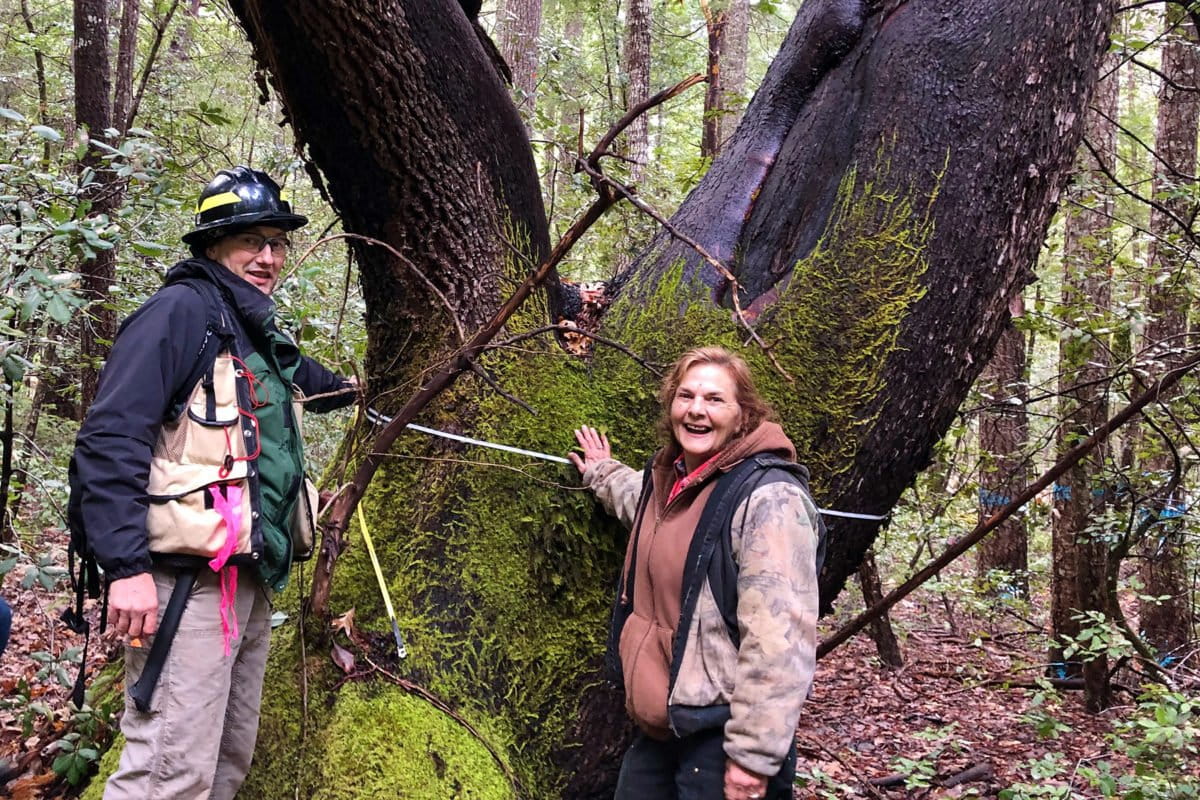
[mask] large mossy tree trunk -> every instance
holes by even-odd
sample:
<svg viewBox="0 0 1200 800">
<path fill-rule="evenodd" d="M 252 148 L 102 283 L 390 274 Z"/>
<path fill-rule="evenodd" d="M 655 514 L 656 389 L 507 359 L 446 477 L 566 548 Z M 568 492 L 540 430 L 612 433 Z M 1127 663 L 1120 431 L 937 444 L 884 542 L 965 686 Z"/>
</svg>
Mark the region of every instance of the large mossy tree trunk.
<svg viewBox="0 0 1200 800">
<path fill-rule="evenodd" d="M 1113 10 L 1111 0 L 930 0 L 926 2 L 807 0 L 741 125 L 673 222 L 737 273 L 748 310 L 772 353 L 744 347 L 720 274 L 664 233 L 616 284 L 602 331 L 659 364 L 700 343 L 722 343 L 744 349 L 814 473 L 820 501 L 838 508 L 883 514 L 924 464 L 1007 320 L 1006 301 L 1029 275 L 1074 146 Z M 625 535 L 577 489 L 568 469 L 482 455 L 407 436 L 366 493 L 368 516 L 409 644 L 410 658 L 389 668 L 443 698 L 472 730 L 380 676 L 341 687 L 325 641 L 309 640 L 304 660 L 295 628 L 284 628 L 273 657 L 251 795 L 346 797 L 610 797 L 624 729 L 618 698 L 599 678 L 606 614 Z M 524 129 L 464 12 L 450 0 L 327 1 L 234 0 L 233 5 L 345 227 L 396 249 L 357 243 L 370 335 L 367 362 L 373 404 L 395 409 L 454 348 L 457 335 L 445 305 L 469 333 L 547 250 L 546 224 Z M 569 448 L 571 427 L 588 421 L 607 427 L 619 456 L 637 465 L 653 450 L 654 375 L 616 351 L 603 348 L 587 363 L 566 358 L 553 341 L 534 339 L 483 359 L 500 385 L 537 410 L 530 415 L 475 378 L 461 381 L 421 421 L 554 453 Z M 359 626 L 384 631 L 368 562 L 352 531 L 351 548 L 337 563 L 331 603 L 335 614 L 355 607 Z M 821 587 L 828 606 L 875 537 L 878 525 L 835 523 Z M 560 312 L 555 285 L 509 325 L 514 335 Z M 523 786 L 514 791 L 481 743 L 487 742 Z"/>
</svg>

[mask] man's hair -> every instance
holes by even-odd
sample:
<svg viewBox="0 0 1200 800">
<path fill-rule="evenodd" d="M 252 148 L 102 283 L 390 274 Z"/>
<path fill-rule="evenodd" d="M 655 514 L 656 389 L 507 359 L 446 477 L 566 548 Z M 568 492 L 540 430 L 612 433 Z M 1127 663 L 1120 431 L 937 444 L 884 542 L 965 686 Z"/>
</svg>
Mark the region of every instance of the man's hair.
<svg viewBox="0 0 1200 800">
<path fill-rule="evenodd" d="M 678 444 L 673 433 L 670 417 L 670 409 L 676 393 L 686 374 L 692 367 L 708 364 L 724 368 L 733 380 L 736 391 L 736 400 L 740 407 L 741 419 L 738 429 L 732 437 L 737 439 L 756 429 L 763 421 L 776 419 L 775 412 L 760 395 L 755 385 L 747 363 L 739 356 L 721 347 L 709 346 L 693 349 L 683 354 L 675 363 L 661 384 L 658 396 L 662 410 L 658 425 L 659 433 L 668 444 Z"/>
</svg>

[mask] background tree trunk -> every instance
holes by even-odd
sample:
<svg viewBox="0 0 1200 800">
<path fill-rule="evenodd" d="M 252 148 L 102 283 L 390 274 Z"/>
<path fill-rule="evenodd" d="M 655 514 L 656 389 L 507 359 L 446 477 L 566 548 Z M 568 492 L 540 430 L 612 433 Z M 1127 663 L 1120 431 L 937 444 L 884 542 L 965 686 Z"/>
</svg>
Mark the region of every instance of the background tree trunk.
<svg viewBox="0 0 1200 800">
<path fill-rule="evenodd" d="M 704 5 L 708 42 L 708 84 L 706 88 L 701 143 L 701 156 L 713 158 L 739 125 L 744 107 L 749 9 L 748 0 L 717 0 Z"/>
<path fill-rule="evenodd" d="M 1158 433 L 1143 425 L 1143 450 L 1147 452 L 1143 467 L 1161 488 L 1152 499 L 1152 510 L 1167 518 L 1152 527 L 1142 550 L 1140 574 L 1144 585 L 1143 596 L 1167 598 L 1160 602 L 1139 603 L 1140 628 L 1147 642 L 1164 654 L 1174 651 L 1192 638 L 1192 613 L 1188 605 L 1185 536 L 1178 512 L 1183 499 L 1169 488 L 1177 485 L 1179 462 Z M 1193 220 L 1197 209 L 1192 193 L 1197 165 L 1197 129 L 1200 125 L 1200 62 L 1194 30 L 1183 8 L 1168 5 L 1165 21 L 1168 28 L 1173 29 L 1163 50 L 1157 124 L 1154 197 L 1178 219 Z M 1186 280 L 1195 248 L 1183 235 L 1177 224 L 1162 211 L 1151 210 L 1152 247 L 1150 253 L 1150 277 L 1146 290 L 1150 319 L 1145 334 L 1154 373 L 1162 373 L 1181 362 L 1192 294 Z M 1161 406 L 1169 410 L 1180 394 L 1176 391 L 1161 399 Z"/>
<path fill-rule="evenodd" d="M 988 405 L 980 416 L 979 431 L 982 468 L 979 483 L 979 518 L 981 522 L 1006 505 L 1028 484 L 1030 471 L 1026 450 L 1028 442 L 1026 355 L 1026 340 L 1011 321 L 1005 328 L 977 387 Z M 1024 515 L 1014 515 L 980 543 L 977 549 L 976 569 L 981 582 L 994 593 L 1028 598 L 1028 540 Z M 999 570 L 1011 576 L 1007 585 L 999 585 L 989 578 L 989 573 Z"/>
<path fill-rule="evenodd" d="M 512 71 L 513 85 L 517 98 L 516 105 L 523 119 L 531 120 L 536 104 L 536 92 L 541 64 L 539 56 L 539 42 L 542 14 L 542 0 L 501 0 L 497 8 L 496 42 L 498 49 Z"/>
<path fill-rule="evenodd" d="M 631 108 L 643 102 L 650 96 L 651 8 L 650 0 L 627 0 L 625 35 L 623 51 L 623 67 L 626 77 L 626 108 Z M 648 118 L 644 115 L 633 122 L 626 131 L 626 154 L 631 160 L 629 179 L 634 186 L 641 183 L 645 174 L 649 152 L 648 143 Z"/>
<path fill-rule="evenodd" d="M 1026 281 L 1074 148 L 1113 6 L 1082 0 L 884 2 L 807 0 L 740 127 L 672 223 L 736 269 L 764 339 L 793 380 L 784 378 L 757 347 L 745 349 L 815 476 L 820 501 L 849 511 L 885 512 L 925 463 L 1007 320 L 1007 299 Z M 444 700 L 479 736 L 383 681 L 336 686 L 342 677 L 310 646 L 305 744 L 296 748 L 300 675 L 293 628 L 280 632 L 260 736 L 250 796 L 360 796 L 377 790 L 416 797 L 503 780 L 481 739 L 511 765 L 528 796 L 610 797 L 625 725 L 617 694 L 598 679 L 607 610 L 626 535 L 583 494 L 563 489 L 578 480 L 569 470 L 512 462 L 509 470 L 478 466 L 479 455 L 408 436 L 365 498 L 412 655 L 397 668 Z M 275 0 L 234 0 L 236 10 L 347 230 L 386 240 L 431 281 L 470 330 L 529 267 L 513 251 L 539 261 L 546 249 L 545 221 L 524 128 L 456 2 L 332 0 L 314 7 Z M 621 354 L 601 348 L 589 364 L 565 360 L 553 342 L 496 352 L 483 365 L 538 413 L 523 414 L 485 385 L 463 382 L 424 416 L 431 423 L 558 453 L 571 446 L 570 428 L 588 420 L 607 428 L 620 458 L 637 465 L 653 450 L 653 375 Z M 619 282 L 603 331 L 659 365 L 701 342 L 740 345 L 743 333 L 714 301 L 728 292 L 720 273 L 664 234 Z M 402 402 L 457 338 L 440 301 L 404 261 L 358 244 L 370 340 L 367 357 L 372 402 L 386 411 Z M 354 546 L 341 558 L 330 604 L 365 621 L 380 618 L 364 554 Z M 830 603 L 876 536 L 875 523 L 837 523 L 821 585 Z M 559 308 L 552 286 L 547 298 L 510 323 L 513 332 L 536 327 Z M 383 747 L 389 770 L 362 754 Z M 299 786 L 281 786 L 278 775 L 298 775 Z"/>
<path fill-rule="evenodd" d="M 707 35 L 707 59 L 706 72 L 707 78 L 702 119 L 701 155 L 706 158 L 713 158 L 719 151 L 722 140 L 721 136 L 720 119 L 723 109 L 724 94 L 723 79 L 723 54 L 726 28 L 729 13 L 727 9 L 719 5 L 715 9 L 706 1 L 703 5 Z"/>
<path fill-rule="evenodd" d="M 107 130 L 112 125 L 111 70 L 109 59 L 107 0 L 74 0 L 74 61 L 76 126 L 85 128 L 92 138 L 105 139 Z M 95 396 L 101 363 L 116 332 L 116 314 L 107 305 L 109 289 L 115 278 L 115 250 L 101 250 L 81 263 L 82 293 L 89 303 L 87 313 L 79 316 L 80 370 L 80 395 L 76 413 L 80 418 Z M 106 214 L 116 208 L 115 198 L 101 176 L 105 166 L 98 149 L 89 147 L 80 163 L 81 171 L 92 170 L 98 177 L 89 194 L 92 200 L 91 214 Z"/>
<path fill-rule="evenodd" d="M 1074 186 L 1069 190 L 1065 212 L 1064 278 L 1062 302 L 1065 319 L 1079 321 L 1060 338 L 1060 420 L 1058 439 L 1060 453 L 1066 453 L 1108 417 L 1107 383 L 1111 353 L 1107 334 L 1114 252 L 1109 232 L 1112 215 L 1112 187 L 1102 170 L 1111 168 L 1115 151 L 1117 79 L 1111 76 L 1099 82 L 1084 134 L 1092 150 L 1082 150 Z M 1084 612 L 1107 612 L 1106 580 L 1108 559 L 1108 541 L 1096 530 L 1106 505 L 1105 448 L 1101 448 L 1072 468 L 1057 485 L 1054 526 L 1054 585 L 1052 591 L 1052 621 L 1055 638 L 1077 636 L 1082 627 L 1076 616 Z M 1084 677 L 1088 706 L 1097 711 L 1108 706 L 1107 659 L 1103 655 L 1074 661 L 1069 672 L 1079 669 Z M 1051 663 L 1064 662 L 1061 649 L 1056 646 L 1051 653 Z M 1115 63 L 1110 55 L 1105 67 Z"/>
</svg>

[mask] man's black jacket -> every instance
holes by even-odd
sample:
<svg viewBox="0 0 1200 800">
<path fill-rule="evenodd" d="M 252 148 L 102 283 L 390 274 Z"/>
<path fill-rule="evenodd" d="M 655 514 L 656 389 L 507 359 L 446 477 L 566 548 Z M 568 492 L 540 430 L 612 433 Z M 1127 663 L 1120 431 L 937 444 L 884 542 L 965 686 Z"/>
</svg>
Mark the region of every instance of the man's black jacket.
<svg viewBox="0 0 1200 800">
<path fill-rule="evenodd" d="M 189 285 L 187 281 L 203 280 L 215 285 L 228 313 L 224 314 L 234 332 L 238 352 L 245 353 L 259 349 L 262 329 L 273 325 L 274 304 L 269 297 L 219 264 L 200 257 L 179 262 L 168 273 L 165 285 L 123 323 L 100 379 L 98 394 L 78 434 L 74 458 L 77 479 L 81 490 L 80 509 L 95 557 L 110 581 L 149 571 L 152 565 L 145 524 L 147 503 L 146 492 L 152 452 L 162 424 L 178 398 L 193 387 L 184 385 L 194 373 L 212 318 L 220 316 L 220 309 L 212 309 L 204 293 Z M 300 360 L 293 382 L 308 396 L 344 389 L 346 381 L 295 350 L 294 358 Z M 355 395 L 349 393 L 311 402 L 306 408 L 320 412 L 350 405 Z"/>
</svg>

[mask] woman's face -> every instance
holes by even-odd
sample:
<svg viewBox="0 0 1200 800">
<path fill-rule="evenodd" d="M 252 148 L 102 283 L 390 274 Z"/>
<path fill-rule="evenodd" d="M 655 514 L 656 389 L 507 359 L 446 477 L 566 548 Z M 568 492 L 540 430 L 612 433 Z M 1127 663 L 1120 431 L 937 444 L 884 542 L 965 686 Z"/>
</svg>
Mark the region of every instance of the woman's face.
<svg viewBox="0 0 1200 800">
<path fill-rule="evenodd" d="M 723 448 L 735 434 L 740 424 L 742 411 L 737 398 L 736 382 L 725 367 L 709 363 L 695 365 L 686 371 L 675 393 L 669 413 L 672 432 L 682 449 L 686 467 L 690 472 Z"/>
</svg>

